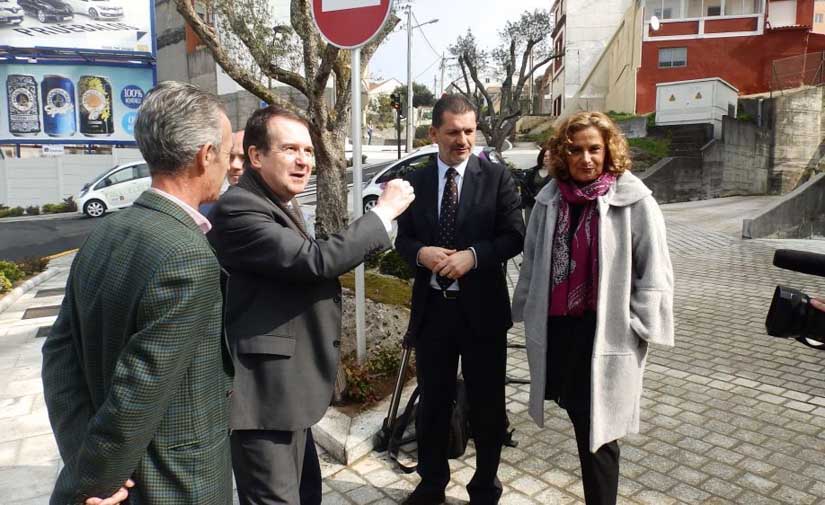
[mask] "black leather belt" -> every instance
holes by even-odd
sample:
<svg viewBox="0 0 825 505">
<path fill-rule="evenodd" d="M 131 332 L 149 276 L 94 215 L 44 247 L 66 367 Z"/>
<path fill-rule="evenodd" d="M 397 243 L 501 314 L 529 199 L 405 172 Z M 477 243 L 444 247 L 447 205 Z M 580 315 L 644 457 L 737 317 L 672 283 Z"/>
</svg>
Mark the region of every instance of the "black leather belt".
<svg viewBox="0 0 825 505">
<path fill-rule="evenodd" d="M 460 291 L 456 290 L 443 290 L 432 288 L 433 292 L 440 294 L 444 299 L 449 300 L 457 300 L 460 295 Z"/>
</svg>

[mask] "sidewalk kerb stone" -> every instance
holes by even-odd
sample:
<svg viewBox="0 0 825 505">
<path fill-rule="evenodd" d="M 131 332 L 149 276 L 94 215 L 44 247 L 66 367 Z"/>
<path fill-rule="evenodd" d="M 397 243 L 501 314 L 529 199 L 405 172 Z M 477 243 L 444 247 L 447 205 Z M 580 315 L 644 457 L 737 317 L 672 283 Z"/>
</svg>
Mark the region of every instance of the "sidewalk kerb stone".
<svg viewBox="0 0 825 505">
<path fill-rule="evenodd" d="M 2 313 L 18 300 L 22 296 L 39 285 L 64 271 L 64 268 L 60 267 L 53 268 L 50 268 L 25 282 L 11 291 L 4 297 L 0 301 L 0 313 Z"/>
</svg>

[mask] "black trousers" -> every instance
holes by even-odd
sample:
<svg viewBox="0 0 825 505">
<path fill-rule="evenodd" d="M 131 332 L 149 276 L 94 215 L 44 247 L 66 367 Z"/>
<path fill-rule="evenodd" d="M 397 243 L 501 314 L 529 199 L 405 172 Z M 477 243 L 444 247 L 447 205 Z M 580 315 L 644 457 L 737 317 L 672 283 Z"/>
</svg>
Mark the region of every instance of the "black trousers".
<svg viewBox="0 0 825 505">
<path fill-rule="evenodd" d="M 322 482 L 320 466 L 311 430 L 307 429 L 298 431 L 244 430 L 233 431 L 231 436 L 232 462 L 240 505 L 320 505 L 322 500 Z"/>
<path fill-rule="evenodd" d="M 615 440 L 600 447 L 596 453 L 591 453 L 589 449 L 590 423 L 590 413 L 567 410 L 568 415 L 573 423 L 581 467 L 586 505 L 615 505 L 617 501 L 620 450 L 618 444 Z"/>
<path fill-rule="evenodd" d="M 620 449 L 616 440 L 604 445 L 595 453 L 589 451 L 590 425 L 590 402 L 591 362 L 596 325 L 596 314 L 588 311 L 582 317 L 554 316 L 548 317 L 548 337 L 547 360 L 549 370 L 546 387 L 546 398 L 555 401 L 566 410 L 573 424 L 581 466 L 583 486 L 587 505 L 615 505 L 617 500 Z"/>
<path fill-rule="evenodd" d="M 439 290 L 431 290 L 427 304 L 425 320 L 415 347 L 418 385 L 420 389 L 420 402 L 416 422 L 418 453 L 418 472 L 422 479 L 415 493 L 442 494 L 451 479 L 447 451 L 451 406 L 455 396 L 458 359 L 461 355 L 462 371 L 468 395 L 470 422 L 476 449 L 476 472 L 466 487 L 472 504 L 496 504 L 503 489 L 497 477 L 506 419 L 504 388 L 506 364 L 506 334 L 477 335 L 473 333 L 459 306 L 459 301 L 445 299 Z"/>
</svg>

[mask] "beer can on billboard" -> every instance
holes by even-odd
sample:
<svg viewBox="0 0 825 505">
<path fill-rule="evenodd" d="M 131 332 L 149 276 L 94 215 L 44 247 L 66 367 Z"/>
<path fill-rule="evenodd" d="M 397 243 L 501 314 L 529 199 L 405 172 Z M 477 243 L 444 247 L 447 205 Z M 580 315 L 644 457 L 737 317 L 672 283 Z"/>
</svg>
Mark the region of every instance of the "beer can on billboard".
<svg viewBox="0 0 825 505">
<path fill-rule="evenodd" d="M 47 135 L 57 137 L 73 136 L 77 129 L 75 111 L 75 101 L 74 86 L 70 79 L 59 75 L 45 75 L 41 83 L 41 87 L 43 106 L 43 130 Z"/>
<path fill-rule="evenodd" d="M 114 132 L 113 117 L 113 104 L 111 84 L 106 77 L 90 75 L 82 75 L 78 82 L 78 90 L 79 112 L 80 132 L 86 136 L 109 136 Z"/>
<path fill-rule="evenodd" d="M 10 133 L 15 136 L 34 136 L 41 131 L 39 112 L 39 104 L 36 79 L 31 75 L 9 74 L 6 81 L 8 109 L 9 113 L 8 124 Z"/>
</svg>

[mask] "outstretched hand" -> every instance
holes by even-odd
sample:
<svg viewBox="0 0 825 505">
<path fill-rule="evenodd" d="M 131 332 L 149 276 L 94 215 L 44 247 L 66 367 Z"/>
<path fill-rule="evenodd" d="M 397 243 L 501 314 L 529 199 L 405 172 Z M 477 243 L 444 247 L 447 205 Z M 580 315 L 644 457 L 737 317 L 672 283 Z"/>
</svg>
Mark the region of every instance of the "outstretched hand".
<svg viewBox="0 0 825 505">
<path fill-rule="evenodd" d="M 815 308 L 822 312 L 825 312 L 825 300 L 821 299 L 811 299 L 811 305 Z"/>
<path fill-rule="evenodd" d="M 387 184 L 378 200 L 375 209 L 379 209 L 379 212 L 386 212 L 386 216 L 391 220 L 395 219 L 403 213 L 415 198 L 414 191 L 411 185 L 406 181 L 402 179 L 393 179 Z"/>
</svg>

